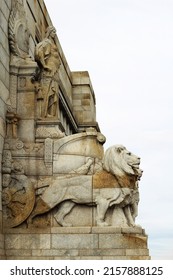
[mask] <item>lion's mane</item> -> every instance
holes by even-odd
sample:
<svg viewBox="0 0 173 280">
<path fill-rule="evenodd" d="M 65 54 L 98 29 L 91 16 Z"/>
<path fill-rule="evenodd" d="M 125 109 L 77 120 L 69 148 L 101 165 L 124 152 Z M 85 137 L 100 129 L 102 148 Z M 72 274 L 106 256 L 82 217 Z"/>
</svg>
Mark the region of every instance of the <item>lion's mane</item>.
<svg viewBox="0 0 173 280">
<path fill-rule="evenodd" d="M 114 175 L 118 181 L 120 185 L 120 187 L 124 187 L 135 188 L 136 186 L 136 182 L 138 181 L 142 174 L 142 172 L 139 168 L 140 158 L 135 155 L 129 152 L 124 146 L 120 145 L 116 145 L 107 149 L 104 156 L 103 161 L 103 169 L 110 173 Z"/>
</svg>

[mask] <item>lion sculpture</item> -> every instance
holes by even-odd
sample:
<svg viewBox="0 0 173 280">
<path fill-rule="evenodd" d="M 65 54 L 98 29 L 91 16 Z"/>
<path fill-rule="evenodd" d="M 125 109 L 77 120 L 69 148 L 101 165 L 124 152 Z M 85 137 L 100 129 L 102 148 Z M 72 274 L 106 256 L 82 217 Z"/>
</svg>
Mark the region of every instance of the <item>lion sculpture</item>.
<svg viewBox="0 0 173 280">
<path fill-rule="evenodd" d="M 140 163 L 140 158 L 130 152 L 122 145 L 116 145 L 109 148 L 105 153 L 102 163 L 102 170 L 98 171 L 94 175 L 78 174 L 69 174 L 65 176 L 51 178 L 50 184 L 38 200 L 35 207 L 28 220 L 28 223 L 32 223 L 33 218 L 38 215 L 48 212 L 56 206 L 58 206 L 58 211 L 54 216 L 57 222 L 62 226 L 72 226 L 65 222 L 64 218 L 72 209 L 77 204 L 83 204 L 97 207 L 97 216 L 96 221 L 98 226 L 105 226 L 109 225 L 105 221 L 105 216 L 109 207 L 114 206 L 122 208 L 128 224 L 130 226 L 135 226 L 135 218 L 137 215 L 137 207 L 139 199 L 138 186 L 138 181 L 142 174 L 142 172 L 139 167 Z M 89 164 L 92 165 L 95 159 L 90 159 Z"/>
</svg>

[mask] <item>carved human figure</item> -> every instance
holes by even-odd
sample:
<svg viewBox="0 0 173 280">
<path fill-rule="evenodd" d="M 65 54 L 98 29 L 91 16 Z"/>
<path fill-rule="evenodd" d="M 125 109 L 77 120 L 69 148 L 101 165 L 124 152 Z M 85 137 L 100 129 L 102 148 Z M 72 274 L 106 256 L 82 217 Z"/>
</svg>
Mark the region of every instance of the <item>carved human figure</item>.
<svg viewBox="0 0 173 280">
<path fill-rule="evenodd" d="M 41 108 L 39 107 L 39 117 L 43 118 L 50 117 L 55 117 L 57 114 L 58 92 L 58 79 L 59 81 L 58 71 L 61 64 L 59 56 L 58 49 L 55 43 L 54 38 L 56 34 L 56 30 L 53 26 L 47 27 L 46 35 L 45 39 L 36 45 L 35 52 L 35 58 L 40 68 L 39 79 L 39 84 L 37 84 L 37 89 L 38 97 L 37 95 L 38 102 L 41 102 Z"/>
<path fill-rule="evenodd" d="M 18 136 L 18 127 L 19 121 L 20 119 L 18 115 L 11 112 L 12 113 L 8 112 L 6 116 L 7 122 L 7 138 L 16 138 L 17 140 Z"/>
</svg>

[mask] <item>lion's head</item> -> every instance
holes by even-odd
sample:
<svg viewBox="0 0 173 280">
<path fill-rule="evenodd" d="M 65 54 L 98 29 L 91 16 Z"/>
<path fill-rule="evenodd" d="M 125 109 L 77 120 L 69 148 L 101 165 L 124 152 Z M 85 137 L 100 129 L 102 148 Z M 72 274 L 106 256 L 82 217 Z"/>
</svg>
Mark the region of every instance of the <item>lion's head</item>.
<svg viewBox="0 0 173 280">
<path fill-rule="evenodd" d="M 140 163 L 140 158 L 137 156 L 128 151 L 124 146 L 120 145 L 116 145 L 107 149 L 104 156 L 103 161 L 103 168 L 108 172 L 109 172 L 114 175 L 119 181 L 121 186 L 124 187 L 128 187 L 124 185 L 126 184 L 129 187 L 134 187 L 135 182 L 140 179 L 141 175 L 142 175 L 142 171 L 139 167 Z M 129 186 L 130 182 L 134 185 L 133 186 Z M 128 183 L 127 181 L 128 178 Z"/>
</svg>

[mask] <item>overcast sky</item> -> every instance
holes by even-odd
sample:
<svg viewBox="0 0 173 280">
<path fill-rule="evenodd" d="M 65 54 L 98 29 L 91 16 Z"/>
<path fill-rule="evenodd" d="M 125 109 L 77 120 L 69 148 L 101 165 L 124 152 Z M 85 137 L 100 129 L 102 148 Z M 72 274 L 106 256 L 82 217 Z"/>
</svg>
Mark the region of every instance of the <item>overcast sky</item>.
<svg viewBox="0 0 173 280">
<path fill-rule="evenodd" d="M 173 259 L 173 185 L 172 180 L 173 166 L 172 162 L 173 156 L 173 0 L 167 0 L 49 0 L 45 0 L 46 5 L 59 39 L 71 71 L 89 71 L 96 97 L 97 120 L 101 130 L 107 139 L 104 149 L 115 144 L 123 144 L 130 150 L 141 157 L 141 167 L 144 171 L 140 184 L 140 196 L 139 215 L 137 221 L 146 231 L 149 236 L 149 244 L 150 254 L 153 259 Z"/>
</svg>

